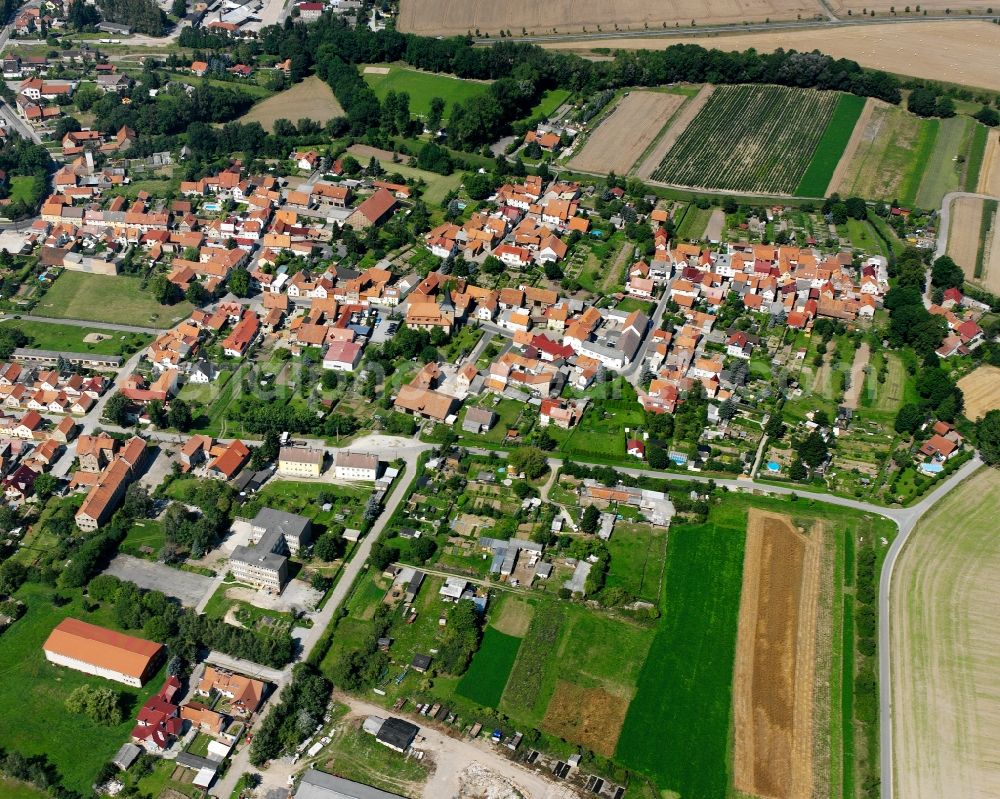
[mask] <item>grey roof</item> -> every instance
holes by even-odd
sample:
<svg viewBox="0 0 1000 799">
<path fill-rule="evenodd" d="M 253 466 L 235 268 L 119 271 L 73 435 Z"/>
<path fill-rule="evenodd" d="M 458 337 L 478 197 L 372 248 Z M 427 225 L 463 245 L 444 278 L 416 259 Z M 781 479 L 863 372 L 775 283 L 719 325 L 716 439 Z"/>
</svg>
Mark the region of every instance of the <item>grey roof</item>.
<svg viewBox="0 0 1000 799">
<path fill-rule="evenodd" d="M 285 556 L 268 551 L 261 546 L 249 547 L 240 545 L 235 547 L 229 559 L 250 564 L 255 564 L 261 567 L 269 568 L 276 571 L 281 569 L 287 559 Z"/>
<path fill-rule="evenodd" d="M 403 719 L 395 717 L 390 717 L 385 720 L 377 736 L 378 741 L 398 749 L 404 750 L 409 747 L 419 731 L 419 727 Z"/>
<path fill-rule="evenodd" d="M 311 520 L 307 517 L 266 507 L 260 510 L 252 521 L 252 526 L 263 528 L 269 532 L 276 531 L 286 538 L 299 539 L 308 531 L 311 525 Z"/>
<path fill-rule="evenodd" d="M 309 768 L 303 775 L 299 786 L 294 795 L 296 799 L 405 799 L 399 795 L 391 793 L 366 785 L 331 775 Z"/>
<path fill-rule="evenodd" d="M 132 743 L 125 743 L 117 752 L 112 762 L 121 769 L 126 770 L 131 766 L 140 755 L 142 751 L 140 747 Z"/>
<path fill-rule="evenodd" d="M 196 770 L 207 769 L 215 773 L 220 765 L 218 762 L 210 760 L 206 758 L 194 755 L 187 752 L 182 752 L 177 755 L 175 762 L 179 765 Z"/>
</svg>

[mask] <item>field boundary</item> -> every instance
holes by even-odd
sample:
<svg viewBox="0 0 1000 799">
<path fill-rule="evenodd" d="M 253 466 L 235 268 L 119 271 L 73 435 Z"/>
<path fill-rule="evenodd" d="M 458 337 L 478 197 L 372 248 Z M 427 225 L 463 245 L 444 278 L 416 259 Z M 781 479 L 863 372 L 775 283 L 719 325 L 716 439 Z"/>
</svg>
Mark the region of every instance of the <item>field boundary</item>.
<svg viewBox="0 0 1000 799">
<path fill-rule="evenodd" d="M 843 182 L 851 162 L 857 154 L 877 105 L 877 101 L 873 98 L 867 98 L 850 136 L 832 173 L 828 182 L 824 196 L 829 196 L 839 184 Z"/>
<path fill-rule="evenodd" d="M 716 87 L 711 84 L 705 84 L 696 95 L 678 109 L 670 120 L 665 124 L 658 140 L 654 144 L 650 152 L 637 171 L 637 176 L 644 180 L 649 180 L 653 173 L 667 153 L 684 131 L 697 116 L 713 93 Z"/>
</svg>

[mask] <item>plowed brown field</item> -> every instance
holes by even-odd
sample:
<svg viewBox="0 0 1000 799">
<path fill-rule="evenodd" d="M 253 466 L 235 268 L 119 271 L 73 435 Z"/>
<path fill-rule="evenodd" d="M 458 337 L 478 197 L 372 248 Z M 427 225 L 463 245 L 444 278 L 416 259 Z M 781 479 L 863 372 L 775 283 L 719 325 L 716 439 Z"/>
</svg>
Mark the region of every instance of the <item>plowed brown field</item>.
<svg viewBox="0 0 1000 799">
<path fill-rule="evenodd" d="M 602 688 L 585 688 L 566 681 L 559 681 L 547 708 L 543 723 L 544 729 L 564 739 L 583 746 L 605 757 L 613 757 L 628 706 L 630 697 L 615 696 Z"/>
<path fill-rule="evenodd" d="M 635 163 L 686 99 L 684 95 L 659 92 L 634 91 L 621 100 L 613 112 L 593 131 L 581 150 L 569 163 L 571 168 L 589 172 L 627 174 Z"/>
<path fill-rule="evenodd" d="M 734 684 L 734 711 L 735 731 L 734 780 L 737 791 L 778 799 L 809 799 L 812 793 L 812 714 L 822 529 L 817 527 L 809 538 L 795 530 L 788 517 L 753 509 L 749 512 Z"/>
</svg>

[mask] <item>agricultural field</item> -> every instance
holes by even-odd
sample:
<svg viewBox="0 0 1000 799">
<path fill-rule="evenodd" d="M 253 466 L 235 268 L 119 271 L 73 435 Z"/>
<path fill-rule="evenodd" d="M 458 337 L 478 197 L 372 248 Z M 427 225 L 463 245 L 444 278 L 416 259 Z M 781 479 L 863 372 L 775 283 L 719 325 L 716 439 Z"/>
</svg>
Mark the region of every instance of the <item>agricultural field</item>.
<svg viewBox="0 0 1000 799">
<path fill-rule="evenodd" d="M 125 275 L 109 276 L 66 271 L 55 280 L 33 309 L 35 315 L 54 318 L 77 319 L 98 322 L 109 322 L 156 328 L 168 328 L 187 317 L 194 307 L 184 300 L 172 306 L 161 306 L 150 293 L 141 288 L 139 278 Z M 109 304 L 109 298 L 115 301 Z"/>
<path fill-rule="evenodd" d="M 431 100 L 436 96 L 446 100 L 444 119 L 447 120 L 451 106 L 459 102 L 482 96 L 488 90 L 489 82 L 462 79 L 446 74 L 439 74 L 391 65 L 368 65 L 360 68 L 364 79 L 372 88 L 380 101 L 384 100 L 389 91 L 404 92 L 410 96 L 410 112 L 419 116 L 425 116 L 429 113 Z"/>
<path fill-rule="evenodd" d="M 1000 409 L 1000 368 L 989 365 L 982 365 L 958 381 L 958 387 L 962 390 L 965 401 L 964 415 L 974 422 L 991 410 Z"/>
<path fill-rule="evenodd" d="M 866 99 L 850 94 L 845 94 L 840 97 L 833 114 L 816 148 L 815 153 L 796 190 L 796 195 L 822 197 L 827 195 L 827 189 L 848 145 L 854 138 L 859 119 L 868 105 Z"/>
<path fill-rule="evenodd" d="M 977 192 L 989 194 L 996 197 L 1000 197 L 1000 129 L 993 129 L 988 132 L 982 167 L 980 169 Z"/>
<path fill-rule="evenodd" d="M 958 197 L 952 201 L 948 232 L 947 253 L 970 279 L 976 277 L 976 270 L 982 245 L 980 230 L 982 226 L 984 207 L 984 200 L 972 197 Z"/>
<path fill-rule="evenodd" d="M 652 174 L 653 179 L 667 184 L 758 193 L 793 194 L 809 170 L 820 142 L 835 116 L 838 130 L 852 127 L 864 104 L 857 98 L 849 100 L 839 93 L 791 89 L 775 86 L 744 85 L 717 87 L 700 113 L 684 130 Z M 829 159 L 824 188 L 848 139 L 844 138 L 835 156 Z M 818 167 L 809 180 L 823 181 Z M 841 102 L 850 106 L 847 111 L 838 112 Z"/>
<path fill-rule="evenodd" d="M 919 186 L 927 156 L 936 131 L 937 121 L 923 120 L 900 107 L 869 99 L 867 110 L 856 128 L 853 152 L 845 151 L 845 157 L 830 183 L 829 191 L 839 193 L 843 196 L 859 196 L 872 199 L 892 200 L 899 197 L 900 202 L 911 203 Z"/>
<path fill-rule="evenodd" d="M 728 756 L 732 686 L 745 538 L 745 515 L 718 511 L 703 525 L 672 525 L 667 555 L 663 616 L 637 684 L 636 695 L 628 709 L 616 752 L 617 759 L 627 766 L 651 776 L 658 786 L 692 799 L 726 796 L 732 773 Z"/>
<path fill-rule="evenodd" d="M 517 655 L 521 639 L 501 632 L 489 626 L 484 633 L 480 647 L 467 671 L 457 686 L 457 693 L 470 699 L 485 707 L 497 707 L 499 703 Z"/>
<path fill-rule="evenodd" d="M 965 188 L 966 169 L 972 164 L 982 162 L 982 151 L 986 141 L 974 134 L 980 125 L 969 117 L 956 116 L 940 121 L 938 132 L 914 202 L 919 208 L 932 209 L 939 208 L 945 193 Z M 974 145 L 979 148 L 977 152 L 973 152 Z"/>
<path fill-rule="evenodd" d="M 864 66 L 903 75 L 1000 91 L 1000 72 L 994 68 L 996 54 L 1000 49 L 1000 28 L 986 20 L 954 20 L 910 22 L 904 25 L 871 23 L 838 27 L 824 25 L 818 28 L 770 32 L 635 38 L 615 37 L 613 47 L 624 50 L 663 49 L 681 43 L 691 43 L 722 50 L 741 51 L 752 48 L 760 52 L 772 52 L 779 48 L 808 52 L 818 50 L 835 58 L 848 58 Z M 583 52 L 609 47 L 607 39 L 547 41 L 545 47 Z"/>
<path fill-rule="evenodd" d="M 4 320 L 0 326 L 14 326 L 30 339 L 28 346 L 39 349 L 57 350 L 64 352 L 77 352 L 107 355 L 124 355 L 129 354 L 146 345 L 152 340 L 151 336 L 144 334 L 119 332 L 111 330 L 105 330 L 98 327 L 88 328 L 62 324 L 32 321 L 31 320 Z"/>
<path fill-rule="evenodd" d="M 555 32 L 617 30 L 642 30 L 652 27 L 683 25 L 739 24 L 750 21 L 805 19 L 821 15 L 821 6 L 813 0 L 721 0 L 708 6 L 696 0 L 681 0 L 668 4 L 653 3 L 648 0 L 619 0 L 612 4 L 599 0 L 561 0 L 547 4 L 532 3 L 527 0 L 510 0 L 502 4 L 485 0 L 401 0 L 397 26 L 400 31 L 436 36 L 465 35 L 470 32 L 497 35 L 501 30 L 517 35 L 525 32 L 540 35 Z"/>
<path fill-rule="evenodd" d="M 690 99 L 672 118 L 640 165 L 637 165 L 637 175 L 644 180 L 648 180 L 659 166 L 664 157 L 695 118 L 699 115 L 716 88 L 712 84 L 706 84 L 701 87 L 695 96 Z"/>
<path fill-rule="evenodd" d="M 808 536 L 796 530 L 788 516 L 763 512 L 751 508 L 748 519 L 734 684 L 734 779 L 736 790 L 755 795 L 789 799 L 800 797 L 808 799 L 812 792 L 813 689 L 822 530 L 817 524 Z"/>
<path fill-rule="evenodd" d="M 277 119 L 286 119 L 294 123 L 303 118 L 308 118 L 322 125 L 332 118 L 344 115 L 344 111 L 334 96 L 328 84 L 315 76 L 309 76 L 292 87 L 269 97 L 254 105 L 239 121 L 243 123 L 258 122 L 267 130 L 272 130 Z"/>
<path fill-rule="evenodd" d="M 1000 540 L 996 535 L 996 519 L 1000 511 L 1000 473 L 985 466 L 931 509 L 911 535 L 895 568 L 890 612 L 895 789 L 896 795 L 920 799 L 949 796 L 1000 796 L 1000 769 L 997 765 L 995 744 L 1000 737 L 1000 660 L 995 656 L 1000 643 L 1000 596 L 995 589 L 1000 576 Z"/>
<path fill-rule="evenodd" d="M 1000 293 L 1000 226 L 997 219 L 1000 202 L 960 196 L 952 201 L 948 235 L 947 252 L 963 270 L 967 279 L 993 293 Z"/>
<path fill-rule="evenodd" d="M 625 174 L 631 170 L 635 164 L 687 98 L 683 95 L 663 92 L 632 91 L 620 101 L 612 113 L 605 118 L 589 136 L 581 150 L 570 161 L 569 166 L 573 169 L 589 172 Z"/>
</svg>

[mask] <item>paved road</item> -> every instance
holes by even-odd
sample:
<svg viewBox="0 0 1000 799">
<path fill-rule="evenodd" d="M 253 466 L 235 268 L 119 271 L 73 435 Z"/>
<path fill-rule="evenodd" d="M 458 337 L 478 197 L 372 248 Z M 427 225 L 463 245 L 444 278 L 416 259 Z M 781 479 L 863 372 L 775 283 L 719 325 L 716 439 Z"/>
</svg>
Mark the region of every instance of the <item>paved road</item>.
<svg viewBox="0 0 1000 799">
<path fill-rule="evenodd" d="M 890 620 L 889 609 L 892 575 L 897 559 L 919 518 L 961 482 L 970 477 L 984 463 L 977 455 L 941 484 L 923 500 L 912 508 L 915 514 L 906 525 L 900 524 L 899 532 L 889 549 L 881 571 L 879 590 L 879 659 L 881 794 L 882 799 L 894 799 L 894 786 L 892 730 L 893 716 L 891 682 Z"/>
<path fill-rule="evenodd" d="M 345 568 L 324 607 L 313 619 L 313 627 L 305 631 L 301 641 L 301 660 L 307 659 L 348 594 L 355 580 L 365 566 L 373 544 L 377 540 L 407 492 L 409 485 L 416 476 L 418 458 L 421 453 L 433 447 L 415 440 L 389 436 L 372 435 L 354 442 L 351 449 L 375 452 L 385 459 L 403 458 L 406 463 L 406 471 L 403 479 L 398 482 L 386 502 L 382 513 L 366 536 L 362 539 Z M 227 774 L 212 789 L 211 794 L 222 799 L 229 799 L 240 776 L 250 770 L 249 747 L 244 745 L 234 756 Z M 288 665 L 274 681 L 277 689 L 265 707 L 261 720 L 278 704 L 283 690 L 291 678 L 292 664 Z M 272 787 L 286 787 L 281 776 L 269 777 L 266 769 L 261 772 L 266 784 Z"/>
<path fill-rule="evenodd" d="M 18 318 L 22 320 L 65 325 L 76 327 L 155 335 L 159 335 L 165 332 L 165 328 L 155 328 L 104 322 L 99 322 L 74 319 L 66 319 L 34 315 L 19 314 Z M 0 314 L 0 319 L 13 319 L 13 315 L 5 314 Z"/>
</svg>

